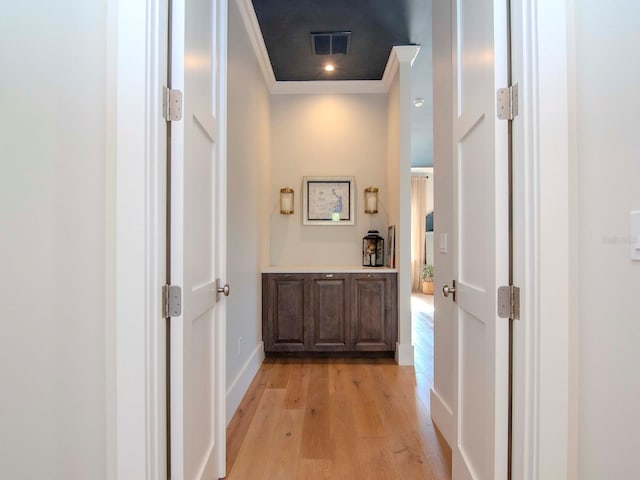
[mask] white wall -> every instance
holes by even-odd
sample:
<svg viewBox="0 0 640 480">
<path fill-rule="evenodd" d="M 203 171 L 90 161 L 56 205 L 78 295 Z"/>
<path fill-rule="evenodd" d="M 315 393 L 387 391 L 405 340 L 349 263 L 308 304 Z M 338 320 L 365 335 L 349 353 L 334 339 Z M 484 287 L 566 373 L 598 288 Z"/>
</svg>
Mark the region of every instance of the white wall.
<svg viewBox="0 0 640 480">
<path fill-rule="evenodd" d="M 578 179 L 578 230 L 574 247 L 578 249 L 577 273 L 573 276 L 578 280 L 577 326 L 578 330 L 578 479 L 583 480 L 607 478 L 640 478 L 640 464 L 637 459 L 640 393 L 640 383 L 637 368 L 640 363 L 640 303 L 637 298 L 640 287 L 640 262 L 630 261 L 629 228 L 629 211 L 640 210 L 640 144 L 638 138 L 640 123 L 636 107 L 640 104 L 640 64 L 635 60 L 640 42 L 640 5 L 634 0 L 622 0 L 606 9 L 597 1 L 575 2 L 575 69 L 576 135 Z"/>
<path fill-rule="evenodd" d="M 411 65 L 419 51 L 420 46 L 395 46 L 392 51 L 390 60 L 398 67 L 394 69 L 388 95 L 387 161 L 386 168 L 393 197 L 390 201 L 390 224 L 396 225 L 396 265 L 398 269 L 398 343 L 396 347 L 396 360 L 399 365 L 414 365 L 414 356 L 411 333 L 411 197 Z"/>
<path fill-rule="evenodd" d="M 0 78 L 0 104 L 4 110 L 0 120 L 1 165 L 0 186 L 0 287 L 3 309 L 2 332 L 0 336 L 0 377 L 2 384 L 0 419 L 0 468 L 3 478 L 37 479 L 106 478 L 105 305 L 105 172 L 107 1 L 62 0 L 38 2 L 37 9 L 29 2 L 5 2 L 0 20 L 0 58 L 3 66 Z"/>
<path fill-rule="evenodd" d="M 389 207 L 389 221 L 390 225 L 395 225 L 397 230 L 400 219 L 400 200 L 399 196 L 400 182 L 400 174 L 398 166 L 400 159 L 400 144 L 401 140 L 400 129 L 400 85 L 399 76 L 396 75 L 388 91 L 387 146 L 387 159 L 386 168 L 388 188 L 391 194 L 388 201 Z"/>
<path fill-rule="evenodd" d="M 400 129 L 400 83 L 399 78 L 396 74 L 388 92 L 387 145 L 387 159 L 386 168 L 388 187 L 392 194 L 388 200 L 389 208 L 389 218 L 390 224 L 397 225 L 400 219 L 399 192 L 400 185 L 398 165 L 400 161 L 400 144 L 401 140 Z"/>
<path fill-rule="evenodd" d="M 228 107 L 228 225 L 227 260 L 228 278 L 232 293 L 227 299 L 227 422 L 232 417 L 263 357 L 261 338 L 261 267 L 268 262 L 269 240 L 267 199 L 270 183 L 270 102 L 268 90 L 235 1 L 229 3 Z"/>
<path fill-rule="evenodd" d="M 449 253 L 439 253 L 440 235 L 448 235 L 449 246 L 454 240 L 451 235 L 453 228 L 452 165 L 450 161 L 452 157 L 451 107 L 452 103 L 451 78 L 451 17 L 449 0 L 434 0 L 432 5 L 433 15 L 433 48 L 434 96 L 434 168 L 438 177 L 434 185 L 434 209 L 437 213 L 434 219 L 435 281 L 435 292 L 440 292 L 443 285 L 448 283 L 456 276 L 453 267 L 453 259 Z M 434 383 L 431 396 L 431 411 L 433 419 L 449 442 L 452 438 L 453 420 L 452 416 L 453 396 L 453 321 L 455 313 L 455 304 L 437 293 L 434 298 L 435 305 L 434 328 Z"/>
<path fill-rule="evenodd" d="M 356 266 L 361 264 L 362 239 L 369 229 L 376 229 L 386 237 L 388 200 L 396 196 L 388 190 L 386 175 L 387 143 L 387 97 L 382 94 L 326 94 L 322 95 L 273 95 L 271 107 L 271 143 L 272 167 L 267 206 L 270 220 L 270 265 Z M 356 195 L 356 224 L 352 226 L 302 226 L 302 182 L 304 176 L 354 176 Z M 279 215 L 279 189 L 290 186 L 295 192 L 295 213 L 291 215 Z M 364 214 L 364 188 L 371 185 L 379 187 L 379 214 Z"/>
</svg>

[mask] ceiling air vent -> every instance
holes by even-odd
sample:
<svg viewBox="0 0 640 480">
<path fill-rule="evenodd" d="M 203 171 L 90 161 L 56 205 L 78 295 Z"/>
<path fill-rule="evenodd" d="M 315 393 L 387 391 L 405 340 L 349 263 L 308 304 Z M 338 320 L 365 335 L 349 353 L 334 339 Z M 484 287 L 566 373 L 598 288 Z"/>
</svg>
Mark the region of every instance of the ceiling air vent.
<svg viewBox="0 0 640 480">
<path fill-rule="evenodd" d="M 311 37 L 312 51 L 314 55 L 329 55 L 348 54 L 350 45 L 350 41 L 351 31 L 341 31 L 339 32 L 323 32 L 311 33 Z"/>
</svg>

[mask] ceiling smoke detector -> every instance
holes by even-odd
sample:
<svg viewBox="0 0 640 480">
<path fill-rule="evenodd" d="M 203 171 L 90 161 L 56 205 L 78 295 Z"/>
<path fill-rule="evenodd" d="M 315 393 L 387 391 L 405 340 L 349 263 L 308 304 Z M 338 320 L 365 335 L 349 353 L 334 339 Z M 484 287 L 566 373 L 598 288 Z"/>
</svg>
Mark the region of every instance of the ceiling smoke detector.
<svg viewBox="0 0 640 480">
<path fill-rule="evenodd" d="M 311 43 L 313 55 L 337 55 L 341 54 L 345 55 L 349 53 L 351 31 L 341 31 L 337 32 L 311 32 Z"/>
</svg>

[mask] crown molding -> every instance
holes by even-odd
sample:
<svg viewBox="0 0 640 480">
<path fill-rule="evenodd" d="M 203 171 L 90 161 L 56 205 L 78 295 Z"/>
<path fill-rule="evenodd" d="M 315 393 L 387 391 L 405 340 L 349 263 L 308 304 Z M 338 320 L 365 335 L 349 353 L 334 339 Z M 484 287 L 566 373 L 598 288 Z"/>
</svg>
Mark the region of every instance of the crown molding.
<svg viewBox="0 0 640 480">
<path fill-rule="evenodd" d="M 235 0 L 238 7 L 247 32 L 265 81 L 270 91 L 276 83 L 275 77 L 257 18 L 251 0 Z"/>
<path fill-rule="evenodd" d="M 388 92 L 392 84 L 399 66 L 398 59 L 394 52 L 394 49 L 392 49 L 387 62 L 381 82 L 384 84 L 385 91 Z"/>
<path fill-rule="evenodd" d="M 391 56 L 395 55 L 400 63 L 408 63 L 412 66 L 420 50 L 421 46 L 419 45 L 403 45 L 399 46 L 394 46 L 392 49 Z"/>
<path fill-rule="evenodd" d="M 382 81 L 384 84 L 386 91 L 388 92 L 392 84 L 399 67 L 400 63 L 408 63 L 412 65 L 421 47 L 418 45 L 407 45 L 405 46 L 394 46 L 391 51 L 383 76 Z"/>
<path fill-rule="evenodd" d="M 394 46 L 391 51 L 382 79 L 361 81 L 352 80 L 334 81 L 277 81 L 275 77 L 257 18 L 251 0 L 235 0 L 251 42 L 254 51 L 270 93 L 275 95 L 296 94 L 356 93 L 369 94 L 376 94 L 387 93 L 392 83 L 400 63 L 408 62 L 412 65 L 420 49 L 419 45 Z"/>
<path fill-rule="evenodd" d="M 271 90 L 271 94 L 277 95 L 292 94 L 327 94 L 346 93 L 351 94 L 355 93 L 370 94 L 384 94 L 388 92 L 382 81 L 378 80 L 356 81 L 358 80 L 346 80 L 338 81 L 322 80 L 320 81 L 276 81 Z"/>
</svg>

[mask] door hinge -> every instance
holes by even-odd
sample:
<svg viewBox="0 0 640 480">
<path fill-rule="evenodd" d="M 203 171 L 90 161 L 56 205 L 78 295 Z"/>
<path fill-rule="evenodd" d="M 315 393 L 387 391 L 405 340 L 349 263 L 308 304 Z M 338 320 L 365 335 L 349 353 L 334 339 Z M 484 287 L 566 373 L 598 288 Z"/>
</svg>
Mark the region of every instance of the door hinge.
<svg viewBox="0 0 640 480">
<path fill-rule="evenodd" d="M 497 118 L 501 120 L 513 120 L 518 114 L 518 85 L 517 83 L 512 86 L 505 88 L 501 88 L 497 90 L 497 104 L 496 108 L 497 112 Z"/>
<path fill-rule="evenodd" d="M 163 318 L 177 317 L 182 314 L 181 299 L 182 294 L 180 286 L 174 285 L 165 285 L 162 287 L 163 309 Z"/>
<path fill-rule="evenodd" d="M 497 302 L 498 310 L 498 316 L 501 318 L 520 319 L 520 289 L 515 286 L 511 285 L 509 286 L 502 286 L 498 288 Z"/>
<path fill-rule="evenodd" d="M 175 89 L 170 89 L 163 85 L 163 116 L 166 121 L 178 121 L 182 119 L 183 99 L 183 94 L 181 90 Z"/>
</svg>

